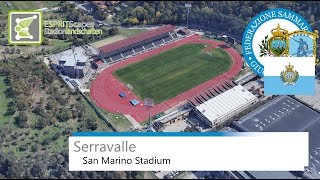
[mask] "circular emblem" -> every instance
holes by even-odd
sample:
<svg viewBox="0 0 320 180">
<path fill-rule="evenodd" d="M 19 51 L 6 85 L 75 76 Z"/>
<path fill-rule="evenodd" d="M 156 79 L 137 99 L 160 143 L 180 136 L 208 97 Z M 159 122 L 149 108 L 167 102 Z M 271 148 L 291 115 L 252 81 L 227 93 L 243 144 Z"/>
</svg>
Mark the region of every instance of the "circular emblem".
<svg viewBox="0 0 320 180">
<path fill-rule="evenodd" d="M 301 32 L 299 31 L 313 32 L 310 26 L 305 19 L 298 14 L 290 10 L 285 9 L 281 8 L 275 8 L 263 12 L 254 17 L 250 22 L 246 28 L 243 35 L 242 42 L 242 49 L 245 60 L 250 68 L 257 74 L 262 77 L 264 76 L 264 69 L 263 62 L 269 59 L 265 57 L 275 57 L 290 56 L 290 53 L 294 54 L 293 52 L 289 52 L 288 47 L 289 46 L 288 37 L 289 32 Z M 306 49 L 306 45 L 301 48 L 301 52 L 294 52 L 296 53 L 307 52 L 302 48 L 305 47 Z"/>
</svg>

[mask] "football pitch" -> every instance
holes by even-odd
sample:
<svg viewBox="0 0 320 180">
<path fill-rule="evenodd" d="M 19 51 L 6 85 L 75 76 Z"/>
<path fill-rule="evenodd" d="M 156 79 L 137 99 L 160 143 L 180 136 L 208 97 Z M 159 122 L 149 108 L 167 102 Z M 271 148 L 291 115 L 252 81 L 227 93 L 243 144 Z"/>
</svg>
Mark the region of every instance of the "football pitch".
<svg viewBox="0 0 320 180">
<path fill-rule="evenodd" d="M 145 59 L 139 62 L 129 65 L 114 72 L 113 75 L 117 77 L 121 81 L 126 84 L 132 84 L 134 93 L 142 99 L 146 98 L 150 98 L 154 99 L 155 103 L 158 104 L 176 96 L 220 75 L 229 70 L 232 64 L 232 60 L 230 55 L 227 52 L 220 48 L 216 48 L 207 53 L 204 52 L 205 44 L 186 44 Z"/>
</svg>

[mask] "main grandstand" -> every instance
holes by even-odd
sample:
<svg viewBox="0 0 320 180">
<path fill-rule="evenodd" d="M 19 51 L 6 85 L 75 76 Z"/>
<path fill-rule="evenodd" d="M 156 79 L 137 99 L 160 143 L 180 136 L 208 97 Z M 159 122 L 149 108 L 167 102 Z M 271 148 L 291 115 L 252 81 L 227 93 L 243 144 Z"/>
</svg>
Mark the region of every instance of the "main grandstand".
<svg viewBox="0 0 320 180">
<path fill-rule="evenodd" d="M 108 63 L 116 62 L 129 57 L 137 53 L 140 53 L 147 50 L 154 48 L 158 46 L 172 41 L 179 38 L 180 34 L 176 32 L 180 32 L 175 26 L 169 25 L 165 25 L 156 29 L 148 31 L 126 39 L 109 44 L 99 48 L 100 52 L 103 53 L 99 56 L 103 59 Z M 186 35 L 187 30 L 183 30 L 183 35 Z"/>
</svg>

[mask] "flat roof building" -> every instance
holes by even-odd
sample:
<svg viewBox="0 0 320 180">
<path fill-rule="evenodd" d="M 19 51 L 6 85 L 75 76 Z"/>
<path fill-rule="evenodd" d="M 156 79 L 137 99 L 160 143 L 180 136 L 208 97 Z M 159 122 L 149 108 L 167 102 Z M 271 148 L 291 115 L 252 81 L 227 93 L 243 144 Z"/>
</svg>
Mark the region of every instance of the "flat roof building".
<svg viewBox="0 0 320 180">
<path fill-rule="evenodd" d="M 195 110 L 199 117 L 209 125 L 209 126 L 214 127 L 224 123 L 224 122 L 252 105 L 258 101 L 258 98 L 251 93 L 241 85 L 238 85 L 226 91 L 196 106 Z"/>
<path fill-rule="evenodd" d="M 301 178 L 305 178 L 320 179 L 320 113 L 312 109 L 306 105 L 291 97 L 287 96 L 279 96 L 262 106 L 243 117 L 238 121 L 232 123 L 230 127 L 240 132 L 309 132 L 309 166 L 305 168 L 305 172 L 296 172 L 293 174 L 300 174 Z M 288 173 L 292 174 L 292 172 L 285 172 L 281 173 L 272 173 L 273 176 L 278 175 L 276 177 L 285 179 L 292 178 Z M 266 175 L 271 175 L 269 174 L 263 173 Z M 262 174 L 260 171 L 258 174 Z"/>
<path fill-rule="evenodd" d="M 72 78 L 77 77 L 82 77 L 84 76 L 84 72 L 83 72 L 86 61 L 87 63 L 88 58 L 80 52 L 76 52 L 75 54 L 72 53 L 68 54 L 64 54 L 59 60 L 59 64 L 60 66 L 63 70 L 63 74 L 64 74 Z"/>
</svg>

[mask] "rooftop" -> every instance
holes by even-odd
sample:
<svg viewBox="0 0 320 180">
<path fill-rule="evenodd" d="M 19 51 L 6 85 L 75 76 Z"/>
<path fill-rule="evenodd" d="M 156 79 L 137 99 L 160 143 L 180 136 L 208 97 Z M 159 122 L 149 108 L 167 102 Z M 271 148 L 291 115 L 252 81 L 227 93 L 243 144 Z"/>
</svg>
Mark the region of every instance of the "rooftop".
<svg viewBox="0 0 320 180">
<path fill-rule="evenodd" d="M 171 31 L 175 29 L 175 27 L 171 25 L 165 25 L 156 29 L 144 32 L 134 36 L 130 37 L 126 39 L 115 42 L 104 46 L 98 49 L 104 53 L 108 53 L 123 47 L 125 47 L 136 43 L 142 41 L 152 38 Z"/>
<path fill-rule="evenodd" d="M 196 109 L 204 115 L 208 119 L 212 122 L 214 122 L 219 118 L 224 117 L 225 115 L 237 110 L 238 108 L 251 102 L 257 99 L 257 97 L 256 97 L 242 86 L 238 85 L 220 94 L 209 100 L 197 106 Z"/>
<path fill-rule="evenodd" d="M 86 62 L 88 58 L 86 56 L 79 52 L 77 52 L 77 54 L 76 52 L 74 56 L 73 53 L 69 54 L 64 54 L 59 60 L 59 62 L 65 62 L 64 65 L 65 66 L 74 66 L 76 63 L 76 59 L 78 63 L 79 62 L 84 63 Z"/>
<path fill-rule="evenodd" d="M 164 128 L 162 131 L 165 132 L 180 132 L 186 129 L 189 125 L 185 120 L 181 120 L 179 121 L 174 123 L 166 126 Z"/>
<path fill-rule="evenodd" d="M 238 131 L 245 132 L 309 132 L 309 167 L 306 167 L 305 174 L 316 178 L 320 178 L 320 132 L 320 113 L 314 110 L 303 104 L 291 97 L 287 96 L 281 96 L 274 99 L 268 103 L 243 117 L 237 122 L 233 122 L 231 126 Z"/>
<path fill-rule="evenodd" d="M 296 179 L 296 176 L 291 173 L 288 171 L 236 171 L 238 172 L 233 172 L 235 176 L 236 176 L 240 179 Z"/>
</svg>

